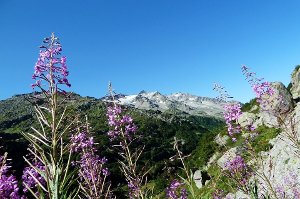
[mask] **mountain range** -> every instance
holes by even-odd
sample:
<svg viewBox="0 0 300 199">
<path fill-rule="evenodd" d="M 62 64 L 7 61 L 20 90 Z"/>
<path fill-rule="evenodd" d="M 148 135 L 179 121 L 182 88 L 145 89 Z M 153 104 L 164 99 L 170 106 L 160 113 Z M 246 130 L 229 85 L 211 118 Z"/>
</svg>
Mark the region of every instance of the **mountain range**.
<svg viewBox="0 0 300 199">
<path fill-rule="evenodd" d="M 219 100 L 212 98 L 206 97 L 202 97 L 186 93 L 180 93 L 180 92 L 168 95 L 164 95 L 159 92 L 150 92 L 142 91 L 135 95 L 129 95 L 119 94 L 114 96 L 114 98 L 118 104 L 136 108 L 142 110 L 150 110 L 173 113 L 191 115 L 213 117 L 218 118 L 222 118 L 223 114 L 223 107 L 225 103 Z M 103 101 L 111 102 L 113 97 L 107 96 L 100 99 Z"/>
</svg>

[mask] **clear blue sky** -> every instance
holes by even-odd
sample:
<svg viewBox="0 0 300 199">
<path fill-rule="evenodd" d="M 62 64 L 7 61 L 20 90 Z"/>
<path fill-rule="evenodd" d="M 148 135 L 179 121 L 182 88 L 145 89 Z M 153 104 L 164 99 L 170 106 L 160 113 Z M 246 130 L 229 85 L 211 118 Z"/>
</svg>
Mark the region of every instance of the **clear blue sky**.
<svg viewBox="0 0 300 199">
<path fill-rule="evenodd" d="M 240 67 L 244 64 L 250 67 L 260 75 L 270 81 L 281 81 L 288 85 L 292 70 L 300 61 L 300 1 L 296 0 L 283 1 L 273 0 L 179 0 L 78 0 L 53 0 L 49 1 L 33 0 L 0 0 L 0 99 L 4 99 L 16 94 L 31 92 L 31 77 L 42 39 L 54 32 L 61 40 L 63 47 L 63 54 L 68 57 L 70 80 L 72 86 L 70 90 L 85 96 L 101 97 L 106 94 L 108 80 L 112 82 L 116 91 L 127 94 L 134 94 L 142 90 L 153 91 L 159 91 L 165 94 L 176 92 L 186 92 L 203 96 L 217 96 L 212 90 L 212 83 L 218 82 L 226 87 L 235 99 L 245 102 L 254 96 L 249 86 L 241 74 Z"/>
</svg>

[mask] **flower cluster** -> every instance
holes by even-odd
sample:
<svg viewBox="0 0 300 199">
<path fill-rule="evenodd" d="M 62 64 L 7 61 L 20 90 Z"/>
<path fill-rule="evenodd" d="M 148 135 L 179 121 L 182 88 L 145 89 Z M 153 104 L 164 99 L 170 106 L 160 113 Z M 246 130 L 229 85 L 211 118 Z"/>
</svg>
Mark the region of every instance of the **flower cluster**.
<svg viewBox="0 0 300 199">
<path fill-rule="evenodd" d="M 237 103 L 233 103 L 235 104 L 228 104 L 224 106 L 224 118 L 226 122 L 228 129 L 228 133 L 232 138 L 233 141 L 237 140 L 235 139 L 237 138 L 233 137 L 235 133 L 236 134 L 237 134 L 241 132 L 241 127 L 238 123 L 238 120 L 242 113 L 241 110 L 241 105 Z"/>
<path fill-rule="evenodd" d="M 129 180 L 128 185 L 129 191 L 129 195 L 130 199 L 137 198 L 139 198 L 140 190 L 141 192 L 140 187 L 140 185 L 141 183 L 139 178 L 135 178 L 137 179 L 133 179 Z"/>
<path fill-rule="evenodd" d="M 133 123 L 133 119 L 129 115 L 125 115 L 121 116 L 122 111 L 121 107 L 117 106 L 109 107 L 108 108 L 107 114 L 108 118 L 108 122 L 110 127 L 113 127 L 113 130 L 109 131 L 108 134 L 111 140 L 114 140 L 121 136 L 129 140 L 132 140 L 132 135 L 136 133 L 137 129 L 137 126 Z"/>
<path fill-rule="evenodd" d="M 105 166 L 107 160 L 105 157 L 101 158 L 96 154 L 97 150 L 95 149 L 94 144 L 93 137 L 89 137 L 85 131 L 71 136 L 71 150 L 75 152 L 80 153 L 80 160 L 74 163 L 79 167 L 79 176 L 82 188 L 85 190 L 89 190 L 89 194 L 88 197 L 93 198 L 98 198 L 102 195 L 106 194 L 107 190 L 104 190 L 106 181 L 106 177 L 110 174 L 109 170 Z"/>
<path fill-rule="evenodd" d="M 79 152 L 85 149 L 89 149 L 93 148 L 94 144 L 94 142 L 93 137 L 88 137 L 86 134 L 86 132 L 80 132 L 80 133 L 73 135 L 71 135 L 71 150 L 75 152 Z"/>
<path fill-rule="evenodd" d="M 19 189 L 18 186 L 18 182 L 15 177 L 16 176 L 10 175 L 1 175 L 0 180 L 0 198 L 9 199 L 17 199 L 21 198 L 18 193 Z"/>
<path fill-rule="evenodd" d="M 212 193 L 212 195 L 213 199 L 223 199 L 224 195 L 225 195 L 223 190 L 217 189 L 216 191 Z"/>
<path fill-rule="evenodd" d="M 35 195 L 39 195 L 38 190 L 39 189 L 37 189 L 39 185 L 37 184 L 40 184 L 44 186 L 46 185 L 46 181 L 42 175 L 36 170 L 40 170 L 41 172 L 45 172 L 45 166 L 41 163 L 37 161 L 34 161 L 33 166 L 34 167 L 29 166 L 24 168 L 22 177 L 23 183 L 24 189 L 23 187 L 23 192 L 25 193 L 29 192 L 28 188 L 29 188 L 34 191 L 36 191 Z"/>
<path fill-rule="evenodd" d="M 183 188 L 184 183 L 180 183 L 177 179 L 173 180 L 168 188 L 167 187 L 166 193 L 166 197 L 170 199 L 187 199 L 187 192 L 185 188 Z"/>
<path fill-rule="evenodd" d="M 269 97 L 273 95 L 274 94 L 274 90 L 271 85 L 270 82 L 263 81 L 263 78 L 258 78 L 256 77 L 256 73 L 252 72 L 251 72 L 249 68 L 245 66 L 242 66 L 242 71 L 244 75 L 248 81 L 256 95 L 257 101 L 261 106 L 263 108 L 264 108 L 268 105 L 269 101 L 268 102 Z"/>
<path fill-rule="evenodd" d="M 50 86 L 55 88 L 57 84 L 61 84 L 70 87 L 71 85 L 68 80 L 67 77 L 69 74 L 66 63 L 66 57 L 64 56 L 60 56 L 62 49 L 62 47 L 57 37 L 55 37 L 53 33 L 50 38 L 45 38 L 43 42 L 45 44 L 40 47 L 40 51 L 38 60 L 35 65 L 34 69 L 34 73 L 32 77 L 32 78 L 37 81 L 32 85 L 33 88 L 38 87 L 42 88 L 42 81 L 44 81 L 48 82 Z"/>
<path fill-rule="evenodd" d="M 292 197 L 296 199 L 300 199 L 300 186 L 298 177 L 299 179 L 300 175 L 294 172 L 290 172 L 284 179 L 283 183 L 282 184 L 277 186 L 275 189 L 277 197 L 281 199 Z"/>
<path fill-rule="evenodd" d="M 251 170 L 244 160 L 241 156 L 237 155 L 233 160 L 228 161 L 225 163 L 225 167 L 229 172 L 229 176 L 235 180 L 239 185 L 245 186 L 248 180 L 251 176 L 252 174 Z"/>
<path fill-rule="evenodd" d="M 19 199 L 21 198 L 19 194 L 18 193 L 19 189 L 18 186 L 18 182 L 15 177 L 15 176 L 6 174 L 8 173 L 8 171 L 9 167 L 6 164 L 6 158 L 5 156 L 1 156 L 0 159 L 1 164 L 0 167 L 0 198 L 7 199 Z"/>
</svg>

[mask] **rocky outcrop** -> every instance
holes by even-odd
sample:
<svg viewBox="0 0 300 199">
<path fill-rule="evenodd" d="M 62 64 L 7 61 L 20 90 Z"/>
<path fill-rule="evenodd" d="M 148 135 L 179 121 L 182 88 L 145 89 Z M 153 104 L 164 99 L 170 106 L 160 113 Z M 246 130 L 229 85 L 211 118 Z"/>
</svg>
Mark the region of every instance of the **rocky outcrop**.
<svg viewBox="0 0 300 199">
<path fill-rule="evenodd" d="M 274 82 L 270 85 L 274 88 L 274 92 L 272 96 L 266 96 L 266 97 L 262 99 L 265 100 L 269 103 L 265 103 L 265 107 L 260 107 L 260 111 L 258 115 L 257 116 L 258 119 L 254 122 L 255 126 L 265 125 L 269 127 L 279 127 L 279 123 L 278 118 L 283 116 L 287 116 L 287 114 L 293 110 L 293 100 L 291 95 L 285 86 L 280 82 Z"/>
<path fill-rule="evenodd" d="M 265 98 L 268 102 L 265 107 L 260 107 L 258 114 L 247 112 L 243 113 L 237 122 L 243 127 L 246 127 L 253 124 L 256 127 L 263 125 L 270 127 L 280 127 L 283 131 L 275 138 L 269 141 L 272 146 L 271 151 L 261 152 L 258 156 L 263 157 L 257 169 L 257 176 L 263 176 L 267 177 L 270 184 L 267 183 L 267 180 L 259 177 L 257 177 L 259 190 L 259 194 L 271 193 L 270 185 L 271 185 L 273 190 L 284 189 L 285 191 L 285 198 L 295 198 L 295 190 L 300 191 L 300 148 L 296 146 L 295 142 L 300 141 L 300 101 L 295 108 L 293 99 L 300 99 L 300 70 L 296 69 L 293 73 L 292 78 L 292 96 L 284 85 L 280 82 L 271 83 L 271 85 L 274 89 L 274 93 L 271 97 Z M 243 151 L 240 147 L 235 147 L 226 151 L 221 158 L 217 159 L 217 163 L 220 168 L 224 169 L 226 161 L 231 160 Z M 229 193 L 225 198 L 248 198 L 250 197 L 239 191 L 235 193 Z M 217 136 L 215 140 L 221 140 L 220 136 Z M 253 161 L 247 163 L 251 165 Z M 277 120 L 280 116 L 281 120 Z"/>
<path fill-rule="evenodd" d="M 280 189 L 285 190 L 285 194 L 286 198 L 295 198 L 293 190 L 300 190 L 300 186 L 298 182 L 300 182 L 300 159 L 298 155 L 297 148 L 293 147 L 294 144 L 288 139 L 286 134 L 290 132 L 282 132 L 280 135 L 270 142 L 273 144 L 273 148 L 270 151 L 262 153 L 263 163 L 261 167 L 258 171 L 258 173 L 263 174 L 268 178 L 271 183 L 273 190 Z M 267 192 L 271 193 L 270 191 L 270 187 L 264 179 L 258 177 L 259 183 L 260 193 L 264 194 Z"/>
<path fill-rule="evenodd" d="M 271 102 L 269 107 L 267 107 L 281 114 L 284 114 L 288 112 L 293 109 L 293 101 L 292 96 L 283 83 L 279 82 L 272 82 L 271 85 L 274 89 L 274 94 L 269 98 L 271 99 L 267 100 Z"/>
<path fill-rule="evenodd" d="M 217 163 L 220 168 L 225 169 L 225 166 L 226 162 L 231 161 L 238 155 L 240 155 L 242 151 L 242 148 L 240 147 L 236 147 L 232 148 L 225 152 L 222 157 L 217 160 Z"/>
<path fill-rule="evenodd" d="M 200 189 L 201 188 L 208 183 L 211 178 L 206 171 L 196 170 L 194 173 L 193 178 L 195 183 L 197 187 L 198 188 Z"/>
<path fill-rule="evenodd" d="M 299 99 L 300 97 L 300 69 L 299 71 L 300 67 L 298 66 L 297 66 L 292 73 L 291 78 L 292 78 L 291 81 L 292 86 L 290 90 L 293 97 L 293 99 Z"/>
<path fill-rule="evenodd" d="M 197 170 L 197 172 L 196 170 L 193 176 L 194 181 L 197 187 L 198 188 L 200 188 L 198 189 L 202 188 L 203 184 L 202 186 L 202 179 L 201 170 Z"/>
<path fill-rule="evenodd" d="M 227 135 L 222 136 L 219 134 L 215 137 L 215 141 L 218 145 L 223 146 L 227 144 L 227 141 L 231 138 Z"/>
<path fill-rule="evenodd" d="M 258 115 L 253 113 L 247 112 L 243 112 L 239 119 L 238 118 L 238 122 L 241 126 L 242 127 L 246 127 L 250 125 L 253 125 L 258 118 Z"/>
</svg>

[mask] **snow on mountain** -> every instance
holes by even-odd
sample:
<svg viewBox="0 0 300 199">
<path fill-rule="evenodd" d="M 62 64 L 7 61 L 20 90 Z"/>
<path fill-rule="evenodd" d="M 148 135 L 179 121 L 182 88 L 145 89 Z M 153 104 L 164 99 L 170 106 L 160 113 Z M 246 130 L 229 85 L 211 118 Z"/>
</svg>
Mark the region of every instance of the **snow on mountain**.
<svg viewBox="0 0 300 199">
<path fill-rule="evenodd" d="M 122 105 L 132 106 L 138 109 L 149 110 L 158 110 L 163 112 L 168 111 L 173 111 L 186 113 L 192 115 L 210 116 L 215 117 L 222 118 L 223 114 L 223 107 L 224 103 L 212 98 L 205 97 L 201 97 L 189 94 L 181 93 L 176 93 L 168 95 L 164 95 L 158 92 L 150 92 L 142 91 L 136 95 L 118 95 L 118 103 Z M 104 101 L 109 101 L 109 99 L 105 97 Z"/>
</svg>

